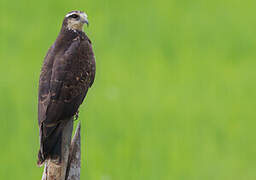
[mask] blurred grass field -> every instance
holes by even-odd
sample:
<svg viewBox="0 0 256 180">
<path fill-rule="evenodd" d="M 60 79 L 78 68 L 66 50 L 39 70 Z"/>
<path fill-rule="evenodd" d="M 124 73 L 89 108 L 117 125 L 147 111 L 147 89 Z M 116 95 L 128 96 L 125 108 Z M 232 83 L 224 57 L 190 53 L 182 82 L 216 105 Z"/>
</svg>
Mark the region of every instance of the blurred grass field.
<svg viewBox="0 0 256 180">
<path fill-rule="evenodd" d="M 37 95 L 38 79 L 43 59 L 49 47 L 54 41 L 59 32 L 64 15 L 71 10 L 77 9 L 86 11 L 90 22 L 90 28 L 84 28 L 93 43 L 97 64 L 96 80 L 80 110 L 80 119 L 82 123 L 82 164 L 81 179 L 88 180 L 256 180 L 256 150 L 255 139 L 256 113 L 255 109 L 256 89 L 255 81 L 256 77 L 256 38 L 255 1 L 223 0 L 209 1 L 197 0 L 193 1 L 181 0 L 138 1 L 134 0 L 126 1 L 111 0 L 101 1 L 97 0 L 79 1 L 75 0 L 15 1 L 0 0 L 0 120 L 0 180 L 40 179 L 43 169 L 36 166 L 37 151 L 39 146 L 37 120 Z"/>
</svg>

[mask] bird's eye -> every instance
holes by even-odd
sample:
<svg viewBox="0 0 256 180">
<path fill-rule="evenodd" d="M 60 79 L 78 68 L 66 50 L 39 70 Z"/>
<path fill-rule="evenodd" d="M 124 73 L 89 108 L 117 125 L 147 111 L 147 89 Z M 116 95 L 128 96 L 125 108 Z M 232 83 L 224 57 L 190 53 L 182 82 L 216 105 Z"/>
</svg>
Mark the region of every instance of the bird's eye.
<svg viewBox="0 0 256 180">
<path fill-rule="evenodd" d="M 75 18 L 75 19 L 79 17 L 77 14 L 74 14 L 69 17 L 74 18 Z"/>
</svg>

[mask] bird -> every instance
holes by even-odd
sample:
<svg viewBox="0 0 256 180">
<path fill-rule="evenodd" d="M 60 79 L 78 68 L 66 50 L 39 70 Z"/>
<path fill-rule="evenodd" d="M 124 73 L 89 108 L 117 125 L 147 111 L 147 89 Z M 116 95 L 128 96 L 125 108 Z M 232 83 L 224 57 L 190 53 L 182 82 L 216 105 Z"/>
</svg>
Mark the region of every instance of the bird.
<svg viewBox="0 0 256 180">
<path fill-rule="evenodd" d="M 82 103 L 86 95 L 88 90 L 93 84 L 95 76 L 95 58 L 91 41 L 83 30 L 84 23 L 85 24 L 89 25 L 87 14 L 81 11 L 76 10 L 67 13 L 63 20 L 61 29 L 55 41 L 48 51 L 44 59 L 40 74 L 38 93 L 38 122 L 39 130 L 40 148 L 38 154 L 37 166 L 41 166 L 46 160 L 50 159 L 57 164 L 61 163 L 61 150 L 63 130 L 66 123 L 71 120 L 73 121 L 73 118 L 78 112 L 79 107 Z"/>
</svg>

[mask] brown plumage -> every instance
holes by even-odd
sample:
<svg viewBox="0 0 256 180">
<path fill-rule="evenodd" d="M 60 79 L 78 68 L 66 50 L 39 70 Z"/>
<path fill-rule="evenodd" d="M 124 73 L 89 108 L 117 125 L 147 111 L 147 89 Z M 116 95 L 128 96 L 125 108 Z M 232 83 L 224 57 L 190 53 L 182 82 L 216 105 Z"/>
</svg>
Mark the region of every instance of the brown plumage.
<svg viewBox="0 0 256 180">
<path fill-rule="evenodd" d="M 82 30 L 84 23 L 88 23 L 86 14 L 80 11 L 72 11 L 66 15 L 63 21 L 63 24 L 60 32 L 55 42 L 48 51 L 44 61 L 40 76 L 39 84 L 38 107 L 38 119 L 40 135 L 40 149 L 38 155 L 38 165 L 40 165 L 48 158 L 56 160 L 60 163 L 61 147 L 61 141 L 63 126 L 69 118 L 75 115 L 84 99 L 89 88 L 93 83 L 95 75 L 95 60 L 91 44 L 91 42 L 87 36 Z"/>
</svg>

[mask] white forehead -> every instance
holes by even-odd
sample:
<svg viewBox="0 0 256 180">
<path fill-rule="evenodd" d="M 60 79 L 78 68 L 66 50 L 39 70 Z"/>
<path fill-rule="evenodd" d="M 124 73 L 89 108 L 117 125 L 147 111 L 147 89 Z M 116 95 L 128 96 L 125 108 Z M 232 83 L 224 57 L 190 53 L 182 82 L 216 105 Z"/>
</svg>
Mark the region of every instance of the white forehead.
<svg viewBox="0 0 256 180">
<path fill-rule="evenodd" d="M 68 17 L 74 14 L 79 14 L 85 17 L 86 19 L 88 17 L 86 13 L 82 12 L 79 12 L 76 11 L 68 13 L 65 17 Z"/>
</svg>

